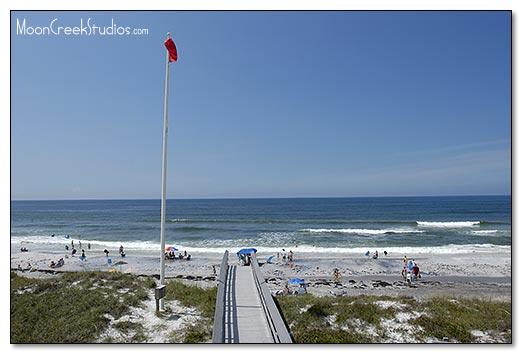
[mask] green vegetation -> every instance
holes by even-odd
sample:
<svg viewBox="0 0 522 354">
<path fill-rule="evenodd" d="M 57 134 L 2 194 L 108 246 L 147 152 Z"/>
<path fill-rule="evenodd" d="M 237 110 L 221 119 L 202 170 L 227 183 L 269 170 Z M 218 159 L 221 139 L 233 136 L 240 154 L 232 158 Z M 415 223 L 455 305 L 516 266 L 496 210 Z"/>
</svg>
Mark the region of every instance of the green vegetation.
<svg viewBox="0 0 522 354">
<path fill-rule="evenodd" d="M 178 281 L 171 281 L 167 283 L 166 300 L 170 301 L 174 299 L 178 300 L 183 306 L 196 308 L 203 318 L 186 328 L 185 332 L 180 341 L 184 343 L 200 343 L 210 341 L 212 336 L 212 330 L 215 307 L 217 292 L 217 287 L 207 289 L 203 289 L 199 287 L 186 285 Z M 173 341 L 177 341 L 178 336 L 174 334 L 171 337 Z"/>
<path fill-rule="evenodd" d="M 315 297 L 307 294 L 303 296 L 283 296 L 276 299 L 296 343 L 390 343 L 444 341 L 471 343 L 479 341 L 471 331 L 478 330 L 488 334 L 493 342 L 511 342 L 511 303 L 434 297 L 426 301 L 418 301 L 409 297 L 362 296 L 338 297 Z"/>
<path fill-rule="evenodd" d="M 100 341 L 107 343 L 126 341 L 124 343 L 140 343 L 150 341 L 149 334 L 167 330 L 167 323 L 155 324 L 153 328 L 145 328 L 143 321 L 121 318 L 131 313 L 131 307 L 141 307 L 144 300 L 150 300 L 149 295 L 156 286 L 154 277 L 140 277 L 128 274 L 104 272 L 70 272 L 44 279 L 28 278 L 11 273 L 11 343 L 92 343 Z M 186 327 L 168 334 L 169 341 L 176 342 L 199 343 L 209 341 L 211 337 L 217 288 L 203 289 L 196 286 L 189 286 L 177 281 L 167 282 L 166 301 L 178 300 L 182 306 L 194 308 L 202 318 Z M 109 327 L 115 331 L 112 336 L 106 336 Z"/>
<path fill-rule="evenodd" d="M 308 294 L 300 296 L 279 296 L 275 298 L 289 327 L 295 343 L 397 343 L 442 341 L 464 343 L 490 342 L 501 343 L 511 343 L 511 328 L 512 324 L 511 303 L 462 298 L 435 297 L 423 301 L 409 297 L 365 296 L 330 297 L 317 297 Z M 151 277 L 140 277 L 128 274 L 103 272 L 74 272 L 43 279 L 25 278 L 11 272 L 11 343 L 93 343 L 101 340 L 105 343 L 121 342 L 122 335 L 126 343 L 148 342 L 148 334 L 167 330 L 166 323 L 155 324 L 153 328 L 145 328 L 141 322 L 122 317 L 130 313 L 131 307 L 140 307 L 155 287 L 157 282 Z M 166 303 L 176 300 L 183 306 L 193 308 L 200 319 L 184 328 L 168 333 L 168 340 L 172 342 L 195 343 L 209 342 L 211 337 L 217 289 L 186 285 L 179 281 L 171 281 L 167 283 Z M 112 337 L 104 337 L 109 327 L 116 331 Z M 174 315 L 167 305 L 167 315 Z"/>
<path fill-rule="evenodd" d="M 128 321 L 121 321 L 113 324 L 114 328 L 115 328 L 126 335 L 131 335 L 129 342 L 133 343 L 137 343 L 144 342 L 148 339 L 144 331 L 144 327 L 139 323 Z"/>
<path fill-rule="evenodd" d="M 153 277 L 139 277 L 131 274 L 99 272 L 70 272 L 48 278 L 27 278 L 11 272 L 11 343 L 92 343 L 100 341 L 107 343 L 119 342 L 123 340 L 127 343 L 140 343 L 150 341 L 151 334 L 160 331 L 167 331 L 167 323 L 155 324 L 153 328 L 147 328 L 139 321 L 121 317 L 131 314 L 131 308 L 143 306 L 143 301 L 148 300 L 157 283 Z M 194 308 L 201 319 L 185 327 L 168 334 L 170 342 L 202 343 L 211 340 L 217 288 L 203 289 L 196 286 L 189 286 L 177 281 L 167 282 L 166 302 L 178 300 L 182 306 Z M 106 336 L 109 327 L 116 331 L 110 336 Z M 170 320 L 168 315 L 165 321 Z"/>
<path fill-rule="evenodd" d="M 396 310 L 392 308 L 382 308 L 372 302 L 390 299 L 386 297 L 371 297 L 367 296 L 334 298 L 330 297 L 315 297 L 308 294 L 303 296 L 283 296 L 276 299 L 290 328 L 291 333 L 296 343 L 371 343 L 375 340 L 368 334 L 360 329 L 371 325 L 381 331 L 380 318 L 393 318 Z M 411 299 L 406 299 L 407 303 Z"/>
<path fill-rule="evenodd" d="M 166 284 L 167 287 L 166 292 L 166 300 L 170 301 L 174 299 L 178 300 L 183 306 L 196 308 L 200 312 L 203 317 L 207 317 L 214 318 L 215 305 L 217 293 L 217 288 L 215 287 L 205 289 L 192 285 L 186 285 L 179 281 L 171 281 Z"/>
<path fill-rule="evenodd" d="M 483 332 L 492 332 L 501 334 L 505 342 L 511 342 L 511 303 L 486 301 L 480 301 L 469 299 L 452 299 L 445 297 L 434 297 L 427 301 L 426 306 L 427 307 L 423 314 L 411 323 L 422 328 L 422 335 L 436 338 L 440 340 L 447 338 L 462 343 L 473 343 L 475 339 L 470 330 L 479 330 Z"/>
<path fill-rule="evenodd" d="M 80 272 L 76 273 L 65 273 L 61 276 L 48 279 L 32 279 L 19 276 L 11 272 L 11 343 L 91 343 L 96 341 L 98 337 L 107 327 L 110 321 L 110 317 L 117 319 L 129 312 L 129 306 L 135 306 L 148 298 L 148 289 L 155 287 L 155 281 L 151 278 L 140 278 L 129 274 L 101 272 Z M 138 335 L 136 339 L 143 339 Z"/>
</svg>

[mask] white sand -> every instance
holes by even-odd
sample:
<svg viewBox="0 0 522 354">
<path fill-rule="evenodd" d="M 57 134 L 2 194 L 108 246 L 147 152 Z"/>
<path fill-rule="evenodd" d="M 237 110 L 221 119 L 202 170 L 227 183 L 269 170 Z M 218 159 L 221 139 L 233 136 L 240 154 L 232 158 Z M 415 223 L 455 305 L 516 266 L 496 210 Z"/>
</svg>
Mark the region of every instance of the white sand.
<svg viewBox="0 0 522 354">
<path fill-rule="evenodd" d="M 282 290 L 289 279 L 296 277 L 306 279 L 309 293 L 321 296 L 368 294 L 383 295 L 409 295 L 419 297 L 450 294 L 461 296 L 471 296 L 489 299 L 511 300 L 511 252 L 489 253 L 485 252 L 453 255 L 430 254 L 408 255 L 418 263 L 422 277 L 409 288 L 402 278 L 403 255 L 381 255 L 378 259 L 352 254 L 321 255 L 296 252 L 291 266 L 281 259 L 273 258 L 273 264 L 264 263 L 270 255 L 258 254 L 258 259 L 271 291 Z M 104 255 L 102 250 L 86 250 L 87 260 L 82 262 L 77 255 L 73 257 L 63 251 L 54 249 L 23 252 L 15 245 L 11 246 L 11 268 L 15 270 L 19 264 L 23 268 L 29 263 L 40 271 L 54 271 L 49 266 L 50 261 L 65 257 L 65 265 L 55 271 L 108 270 L 115 267 L 107 264 L 108 257 L 114 262 L 123 261 L 127 263 L 115 268 L 119 271 L 142 275 L 159 275 L 159 257 L 128 252 L 125 258 Z M 192 254 L 192 260 L 166 260 L 166 278 L 182 278 L 196 281 L 205 286 L 216 286 L 213 265 L 218 276 L 222 255 L 213 253 Z M 333 275 L 333 269 L 338 267 L 341 277 L 336 283 Z M 238 262 L 235 254 L 230 254 L 230 263 Z M 32 272 L 32 276 L 40 276 L 41 272 Z"/>
<path fill-rule="evenodd" d="M 103 343 L 107 338 L 111 338 L 113 343 L 131 343 L 134 332 L 123 332 L 116 329 L 113 325 L 120 322 L 127 322 L 139 323 L 142 327 L 145 335 L 148 339 L 147 343 L 173 343 L 180 342 L 180 338 L 173 337 L 173 333 L 180 332 L 182 333 L 184 328 L 197 322 L 200 317 L 195 309 L 180 306 L 178 301 L 165 302 L 165 306 L 171 310 L 171 314 L 167 315 L 157 316 L 155 312 L 156 304 L 154 297 L 154 291 L 152 290 L 149 295 L 149 300 L 144 301 L 139 308 L 131 308 L 130 315 L 126 315 L 116 320 L 114 318 L 108 317 L 112 324 L 108 328 L 108 330 L 101 334 L 99 338 L 99 342 Z"/>
</svg>

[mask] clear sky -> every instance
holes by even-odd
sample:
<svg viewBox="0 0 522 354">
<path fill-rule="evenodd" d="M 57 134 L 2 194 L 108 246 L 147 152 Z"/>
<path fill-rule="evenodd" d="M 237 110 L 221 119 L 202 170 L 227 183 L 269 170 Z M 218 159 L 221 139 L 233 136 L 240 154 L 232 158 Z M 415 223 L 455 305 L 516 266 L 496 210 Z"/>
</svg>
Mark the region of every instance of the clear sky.
<svg viewBox="0 0 522 354">
<path fill-rule="evenodd" d="M 511 194 L 511 12 L 228 12 L 13 12 L 11 16 L 11 198 L 25 199 L 161 198 L 161 171 L 166 31 L 170 31 L 178 49 L 179 61 L 170 65 L 168 172 L 167 196 L 173 198 L 353 196 Z M 17 21 L 33 28 L 47 27 L 56 18 L 52 28 L 85 25 L 89 18 L 92 25 L 148 29 L 148 35 L 41 35 L 17 34 Z"/>
</svg>

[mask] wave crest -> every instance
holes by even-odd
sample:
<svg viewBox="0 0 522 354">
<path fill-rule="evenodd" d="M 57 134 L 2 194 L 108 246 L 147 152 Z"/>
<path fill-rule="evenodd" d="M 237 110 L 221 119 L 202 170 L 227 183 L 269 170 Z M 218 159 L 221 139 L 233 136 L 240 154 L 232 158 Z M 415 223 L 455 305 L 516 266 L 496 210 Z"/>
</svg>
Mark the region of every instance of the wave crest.
<svg viewBox="0 0 522 354">
<path fill-rule="evenodd" d="M 463 221 L 437 222 L 433 222 L 417 221 L 417 225 L 419 226 L 430 227 L 453 228 L 464 227 L 468 227 L 479 226 L 481 223 L 481 221 Z"/>
<path fill-rule="evenodd" d="M 396 234 L 405 234 L 409 233 L 416 234 L 424 233 L 425 231 L 421 230 L 403 229 L 354 229 L 348 228 L 350 229 L 305 229 L 299 230 L 300 232 L 317 233 L 339 233 L 358 234 L 373 235 Z"/>
</svg>

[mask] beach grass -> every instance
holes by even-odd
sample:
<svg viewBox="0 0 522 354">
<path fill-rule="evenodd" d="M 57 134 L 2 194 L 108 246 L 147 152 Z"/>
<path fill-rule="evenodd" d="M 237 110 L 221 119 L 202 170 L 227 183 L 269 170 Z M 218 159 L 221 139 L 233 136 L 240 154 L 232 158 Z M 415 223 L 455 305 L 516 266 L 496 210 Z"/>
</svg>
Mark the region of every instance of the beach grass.
<svg viewBox="0 0 522 354">
<path fill-rule="evenodd" d="M 172 341 L 179 341 L 185 343 L 198 343 L 209 342 L 212 337 L 212 330 L 215 307 L 217 292 L 217 288 L 215 287 L 205 289 L 192 285 L 187 285 L 179 281 L 170 281 L 166 283 L 166 301 L 178 300 L 182 306 L 194 308 L 200 313 L 201 318 L 194 323 L 186 327 L 181 337 L 177 334 L 171 335 Z"/>
<path fill-rule="evenodd" d="M 295 343 L 421 343 L 440 342 L 463 343 L 511 343 L 512 312 L 511 302 L 489 301 L 469 298 L 443 297 L 416 298 L 405 296 L 329 296 L 317 297 L 306 294 L 297 296 L 276 296 L 276 300 Z M 129 274 L 85 271 L 81 272 L 68 272 L 48 277 L 27 277 L 11 272 L 11 343 L 108 343 L 117 342 L 136 343 L 150 342 L 152 333 L 165 329 L 166 325 L 161 322 L 152 329 L 145 324 L 129 318 L 134 308 L 143 307 L 144 301 L 150 300 L 157 281 L 152 277 L 141 277 Z M 191 285 L 178 280 L 171 280 L 167 282 L 166 304 L 176 301 L 193 315 L 194 321 L 176 329 L 168 330 L 167 342 L 180 343 L 207 343 L 211 340 L 217 288 Z M 157 316 L 178 315 L 167 304 L 166 313 Z M 111 335 L 104 336 L 108 329 L 112 329 Z"/>
<path fill-rule="evenodd" d="M 491 332 L 500 334 L 504 339 L 505 342 L 511 343 L 511 304 L 504 302 L 482 301 L 474 299 L 455 299 L 447 297 L 435 297 L 429 299 L 426 303 L 426 308 L 423 314 L 419 317 L 412 321 L 412 323 L 422 329 L 422 335 L 427 336 L 434 337 L 440 340 L 444 339 L 456 341 L 460 343 L 473 343 L 476 339 L 471 330 L 483 332 Z"/>
<path fill-rule="evenodd" d="M 128 313 L 131 306 L 136 306 L 148 298 L 148 289 L 155 287 L 155 281 L 151 278 L 142 278 L 127 274 L 94 271 L 96 272 L 77 272 L 65 273 L 56 277 L 42 279 L 28 278 L 19 276 L 15 273 L 11 273 L 11 343 L 92 343 L 97 341 L 99 336 L 109 325 L 110 317 L 117 319 Z"/>
<path fill-rule="evenodd" d="M 408 297 L 368 296 L 316 297 L 307 294 L 302 296 L 280 296 L 276 298 L 295 343 L 419 343 L 440 342 L 473 343 L 483 342 L 504 343 L 511 343 L 511 302 L 484 301 L 475 299 L 460 299 L 445 297 L 436 297 L 425 300 L 418 300 Z M 477 333 L 483 334 L 480 338 Z"/>
<path fill-rule="evenodd" d="M 144 277 L 116 272 L 67 272 L 46 278 L 19 276 L 15 272 L 11 272 L 11 343 L 93 343 L 97 342 L 110 343 L 120 342 L 131 343 L 149 342 L 154 329 L 148 328 L 137 319 L 130 320 L 133 309 L 143 307 L 144 300 L 149 300 L 156 283 L 154 277 Z M 168 342 L 199 343 L 211 341 L 216 294 L 216 287 L 204 288 L 193 285 L 186 285 L 179 281 L 167 281 L 166 302 L 177 300 L 184 308 L 194 308 L 197 320 L 170 333 Z M 165 325 L 156 325 L 156 330 L 164 330 Z M 166 315 L 172 314 L 172 310 L 167 307 Z M 104 335 L 110 328 L 112 335 Z"/>
<path fill-rule="evenodd" d="M 166 300 L 170 300 L 177 299 L 183 306 L 196 308 L 200 312 L 203 317 L 213 318 L 215 309 L 215 305 L 217 293 L 217 287 L 203 288 L 193 285 L 187 285 L 179 281 L 173 280 L 166 283 Z"/>
</svg>

